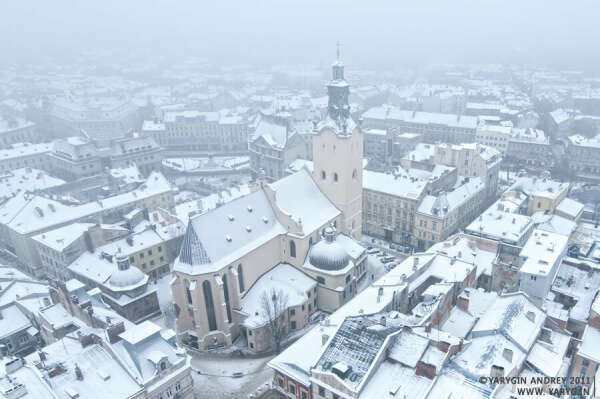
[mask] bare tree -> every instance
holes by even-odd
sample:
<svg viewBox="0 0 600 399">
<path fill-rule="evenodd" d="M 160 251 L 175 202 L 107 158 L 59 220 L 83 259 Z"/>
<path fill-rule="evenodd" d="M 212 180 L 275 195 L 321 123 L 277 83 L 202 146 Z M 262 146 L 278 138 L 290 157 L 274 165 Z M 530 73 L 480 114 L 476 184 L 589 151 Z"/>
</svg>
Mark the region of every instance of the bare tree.
<svg viewBox="0 0 600 399">
<path fill-rule="evenodd" d="M 268 330 L 271 336 L 272 344 L 275 348 L 276 352 L 279 353 L 281 349 L 281 344 L 286 332 L 286 323 L 285 310 L 287 309 L 288 301 L 288 295 L 281 290 L 273 288 L 268 293 L 265 289 L 261 296 L 261 308 L 263 316 L 266 321 Z"/>
</svg>

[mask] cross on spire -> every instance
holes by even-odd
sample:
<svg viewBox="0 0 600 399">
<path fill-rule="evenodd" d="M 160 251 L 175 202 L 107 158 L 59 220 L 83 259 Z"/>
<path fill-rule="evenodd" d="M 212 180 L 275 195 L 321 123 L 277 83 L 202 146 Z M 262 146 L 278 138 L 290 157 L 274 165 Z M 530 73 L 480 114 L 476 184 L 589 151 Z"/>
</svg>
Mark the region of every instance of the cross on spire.
<svg viewBox="0 0 600 399">
<path fill-rule="evenodd" d="M 339 40 L 336 43 L 336 49 L 337 61 L 341 60 L 340 59 L 340 52 L 341 44 Z"/>
</svg>

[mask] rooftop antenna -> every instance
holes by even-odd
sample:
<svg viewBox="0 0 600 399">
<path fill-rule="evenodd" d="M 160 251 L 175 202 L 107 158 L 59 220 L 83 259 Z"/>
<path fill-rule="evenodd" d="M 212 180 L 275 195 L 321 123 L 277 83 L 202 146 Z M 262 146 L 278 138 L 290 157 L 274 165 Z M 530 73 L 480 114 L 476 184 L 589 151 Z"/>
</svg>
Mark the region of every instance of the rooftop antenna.
<svg viewBox="0 0 600 399">
<path fill-rule="evenodd" d="M 341 44 L 339 40 L 336 43 L 336 52 L 337 60 L 339 63 L 340 59 L 340 52 Z"/>
</svg>

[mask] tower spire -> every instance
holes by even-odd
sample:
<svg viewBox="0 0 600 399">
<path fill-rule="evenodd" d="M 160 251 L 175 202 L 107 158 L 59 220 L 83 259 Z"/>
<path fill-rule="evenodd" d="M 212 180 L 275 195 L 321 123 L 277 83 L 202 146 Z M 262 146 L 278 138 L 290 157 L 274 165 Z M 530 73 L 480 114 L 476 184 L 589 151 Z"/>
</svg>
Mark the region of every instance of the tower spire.
<svg viewBox="0 0 600 399">
<path fill-rule="evenodd" d="M 340 131 L 346 131 L 347 123 L 350 117 L 349 96 L 349 86 L 344 77 L 344 68 L 343 64 L 340 60 L 340 49 L 341 45 L 339 41 L 336 44 L 336 53 L 337 59 L 332 66 L 332 81 L 327 85 L 329 101 L 328 102 L 328 116 L 337 124 Z"/>
</svg>

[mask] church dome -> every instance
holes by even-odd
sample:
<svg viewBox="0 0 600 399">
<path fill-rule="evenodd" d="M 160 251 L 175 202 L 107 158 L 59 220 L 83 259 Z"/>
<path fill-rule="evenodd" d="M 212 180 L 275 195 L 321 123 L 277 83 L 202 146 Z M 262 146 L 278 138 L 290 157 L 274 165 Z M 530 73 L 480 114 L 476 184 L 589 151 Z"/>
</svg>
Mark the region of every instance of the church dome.
<svg viewBox="0 0 600 399">
<path fill-rule="evenodd" d="M 144 282 L 146 275 L 140 271 L 137 267 L 133 267 L 129 266 L 128 260 L 125 255 L 124 259 L 117 257 L 117 261 L 118 267 L 116 271 L 112 274 L 109 280 L 109 285 L 117 289 L 121 289 L 135 286 L 140 284 Z"/>
<path fill-rule="evenodd" d="M 322 240 L 312 247 L 309 257 L 310 264 L 320 269 L 332 271 L 344 269 L 350 263 L 350 257 L 343 246 L 337 241 L 335 232 L 331 227 L 327 227 L 324 232 L 324 240 Z"/>
</svg>

